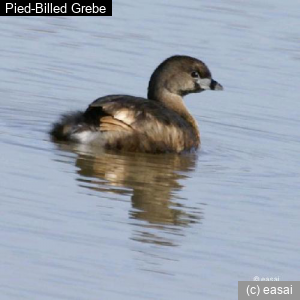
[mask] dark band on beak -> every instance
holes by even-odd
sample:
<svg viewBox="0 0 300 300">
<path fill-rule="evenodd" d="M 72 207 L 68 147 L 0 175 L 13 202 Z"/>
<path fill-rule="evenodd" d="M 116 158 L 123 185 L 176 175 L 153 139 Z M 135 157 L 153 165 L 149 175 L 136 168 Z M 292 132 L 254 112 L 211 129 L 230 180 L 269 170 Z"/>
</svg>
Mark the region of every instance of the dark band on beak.
<svg viewBox="0 0 300 300">
<path fill-rule="evenodd" d="M 221 84 L 220 84 L 216 81 L 212 79 L 211 80 L 210 89 L 213 90 L 223 90 L 223 88 Z"/>
</svg>

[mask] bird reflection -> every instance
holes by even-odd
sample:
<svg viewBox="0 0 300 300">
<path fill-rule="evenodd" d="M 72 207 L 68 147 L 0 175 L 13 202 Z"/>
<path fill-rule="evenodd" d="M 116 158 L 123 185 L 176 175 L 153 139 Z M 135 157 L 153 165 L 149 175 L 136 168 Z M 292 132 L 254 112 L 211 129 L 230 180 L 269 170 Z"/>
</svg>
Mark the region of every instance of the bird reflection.
<svg viewBox="0 0 300 300">
<path fill-rule="evenodd" d="M 132 208 L 129 213 L 132 225 L 137 225 L 132 239 L 143 242 L 171 246 L 176 245 L 169 238 L 159 236 L 158 232 L 163 232 L 167 230 L 168 234 L 182 234 L 182 228 L 199 221 L 201 218 L 201 211 L 188 207 L 183 204 L 187 199 L 179 198 L 178 193 L 184 186 L 180 183 L 188 178 L 188 174 L 194 170 L 196 162 L 196 155 L 190 154 L 180 156 L 171 154 L 157 155 L 134 153 L 121 153 L 102 151 L 96 151 L 92 149 L 83 149 L 76 146 L 58 143 L 60 150 L 71 151 L 77 155 L 75 164 L 78 169 L 79 178 L 77 179 L 80 186 L 96 191 L 103 192 L 108 192 L 121 195 L 129 195 L 131 198 Z"/>
</svg>

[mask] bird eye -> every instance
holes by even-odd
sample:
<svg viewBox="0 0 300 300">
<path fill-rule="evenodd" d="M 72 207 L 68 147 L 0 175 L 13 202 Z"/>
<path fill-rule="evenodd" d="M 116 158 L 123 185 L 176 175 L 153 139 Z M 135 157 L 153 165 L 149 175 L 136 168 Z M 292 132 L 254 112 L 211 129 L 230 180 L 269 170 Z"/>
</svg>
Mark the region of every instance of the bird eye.
<svg viewBox="0 0 300 300">
<path fill-rule="evenodd" d="M 194 71 L 191 73 L 191 76 L 194 78 L 199 78 L 200 77 L 198 72 Z"/>
</svg>

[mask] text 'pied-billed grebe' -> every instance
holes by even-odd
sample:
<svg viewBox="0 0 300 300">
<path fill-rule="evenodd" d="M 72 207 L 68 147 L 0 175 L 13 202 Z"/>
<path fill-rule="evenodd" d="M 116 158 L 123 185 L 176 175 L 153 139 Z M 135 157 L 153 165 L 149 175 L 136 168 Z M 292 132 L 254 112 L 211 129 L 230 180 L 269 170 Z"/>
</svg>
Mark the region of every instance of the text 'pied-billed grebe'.
<svg viewBox="0 0 300 300">
<path fill-rule="evenodd" d="M 50 133 L 55 140 L 69 141 L 111 149 L 140 152 L 155 153 L 163 153 L 170 152 L 179 153 L 197 149 L 200 143 L 200 136 L 197 123 L 184 105 L 183 98 L 186 94 L 200 92 L 206 90 L 223 90 L 222 86 L 212 79 L 211 73 L 205 64 L 200 60 L 187 56 L 172 56 L 161 63 L 155 70 L 150 79 L 147 99 L 126 95 L 110 95 L 99 98 L 90 104 L 85 112 L 79 112 L 63 115 L 60 121 L 54 124 Z"/>
</svg>

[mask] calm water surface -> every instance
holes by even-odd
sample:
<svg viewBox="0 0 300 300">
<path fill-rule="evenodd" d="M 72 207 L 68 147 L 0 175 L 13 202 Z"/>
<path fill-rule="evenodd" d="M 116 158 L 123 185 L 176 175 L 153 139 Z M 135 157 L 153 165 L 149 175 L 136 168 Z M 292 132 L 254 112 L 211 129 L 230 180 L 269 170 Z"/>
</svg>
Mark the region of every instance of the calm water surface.
<svg viewBox="0 0 300 300">
<path fill-rule="evenodd" d="M 0 230 L 0 300 L 13 299 L 218 299 L 226 300 L 237 299 L 237 284 L 239 280 L 250 280 L 254 277 L 278 277 L 282 280 L 300 280 L 299 233 L 300 215 L 300 103 L 299 98 L 300 76 L 300 7 L 298 1 L 187 0 L 130 2 L 119 0 L 114 2 L 113 17 L 0 17 L 0 200 L 1 207 Z M 145 96 L 150 74 L 162 60 L 173 54 L 191 55 L 205 60 L 215 77 L 225 88 L 224 92 L 206 92 L 185 97 L 187 105 L 199 123 L 202 139 L 202 149 L 195 155 L 141 155 L 97 151 L 51 142 L 47 133 L 51 124 L 62 112 L 85 109 L 91 101 L 102 95 L 120 93 Z"/>
</svg>

